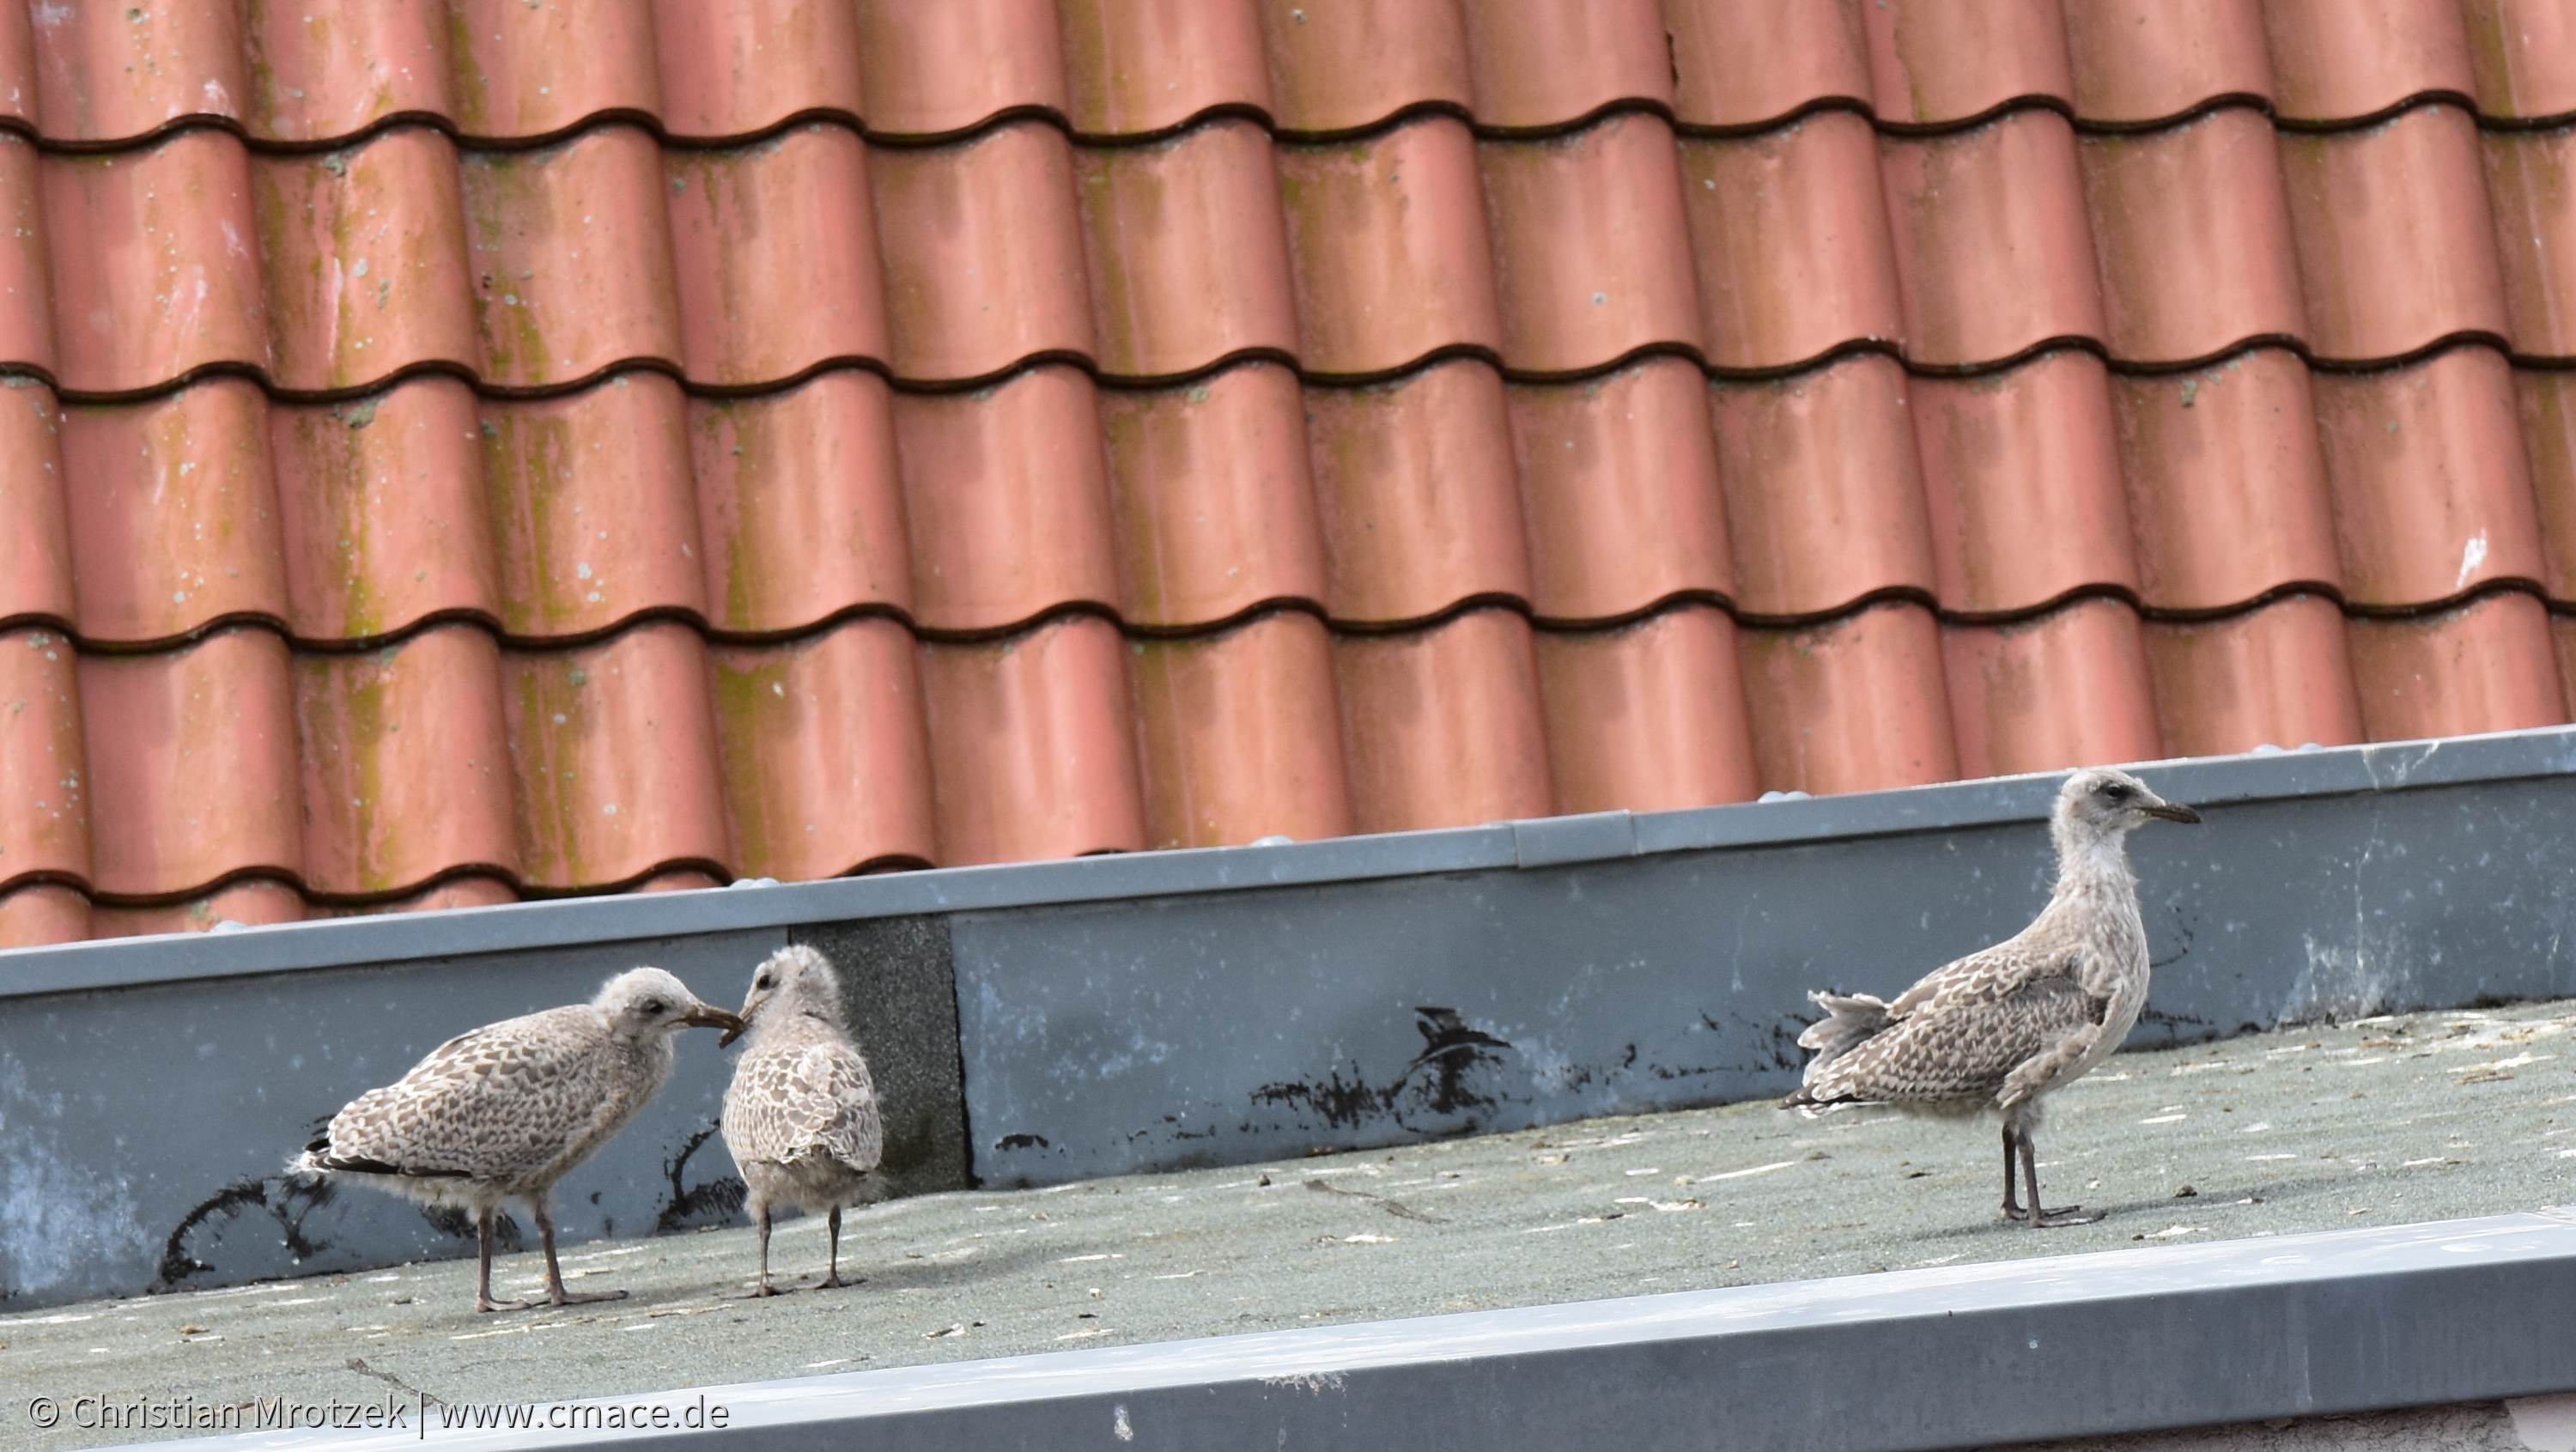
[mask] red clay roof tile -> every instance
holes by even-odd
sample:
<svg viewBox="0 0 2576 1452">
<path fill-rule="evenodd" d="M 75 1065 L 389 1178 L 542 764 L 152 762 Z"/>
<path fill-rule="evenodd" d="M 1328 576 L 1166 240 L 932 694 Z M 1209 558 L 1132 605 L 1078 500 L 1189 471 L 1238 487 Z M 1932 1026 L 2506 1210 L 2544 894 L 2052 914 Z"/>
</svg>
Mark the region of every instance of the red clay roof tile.
<svg viewBox="0 0 2576 1452">
<path fill-rule="evenodd" d="M 1968 379 L 1926 378 L 1912 382 L 1912 406 L 1941 602 L 1949 610 L 1983 616 L 2024 611 L 2090 586 L 2136 591 L 2139 584 L 2130 537 L 2106 369 L 2090 352 L 2063 349 L 2005 372 Z M 1968 765 L 1969 741 L 1961 733 L 1962 769 L 1983 776 Z"/>
<path fill-rule="evenodd" d="M 1294 601 L 1320 606 L 1326 598 L 1323 546 L 1316 517 L 1302 395 L 1295 373 L 1280 365 L 1253 362 L 1194 383 L 1152 391 L 1113 391 L 1102 396 L 1101 411 L 1113 511 L 1121 618 L 1131 624 L 1168 630 L 1230 620 L 1263 603 Z"/>
<path fill-rule="evenodd" d="M 1559 140 L 1480 143 L 1478 159 L 1492 239 L 1504 366 L 1529 374 L 1560 374 L 1596 368 L 1657 344 L 1699 350 L 1699 310 L 1672 128 L 1658 115 L 1622 112 Z"/>
<path fill-rule="evenodd" d="M 584 132 L 558 145 L 534 151 L 465 153 L 462 182 L 473 305 L 481 340 L 482 376 L 490 384 L 520 389 L 570 384 L 631 360 L 676 360 L 682 353 L 670 230 L 660 152 L 648 132 L 613 124 Z"/>
<path fill-rule="evenodd" d="M 1384 374 L 1447 348 L 1500 349 L 1502 332 L 1474 143 L 1465 125 L 1444 115 L 1409 122 L 1366 140 L 1328 146 L 1280 146 L 1275 154 L 1300 327 L 1300 360 L 1310 377 L 1346 378 Z"/>
<path fill-rule="evenodd" d="M 494 526 L 501 626 L 516 637 L 552 637 L 590 635 L 646 612 L 677 611 L 704 616 L 706 584 L 683 396 L 675 383 L 662 373 L 626 373 L 581 393 L 553 399 L 486 401 L 482 406 L 483 468 Z"/>
<path fill-rule="evenodd" d="M 1068 109 L 1064 56 L 1055 7 L 1051 0 L 948 0 L 926 5 L 914 0 L 855 0 L 859 38 L 858 51 L 871 131 L 877 135 L 931 137 L 955 133 L 1004 113 L 1042 109 L 1062 116 Z"/>
<path fill-rule="evenodd" d="M 2552 612 L 2549 621 L 2562 688 L 2562 702 L 2571 719 L 2576 719 L 2576 619 Z"/>
<path fill-rule="evenodd" d="M 1139 850 L 1147 846 L 1127 683 L 1127 647 L 1114 626 L 1098 617 L 1078 616 L 1046 623 L 1009 639 L 973 644 L 926 643 L 919 653 L 943 866 Z"/>
<path fill-rule="evenodd" d="M 1763 789 L 1821 794 L 1876 790 L 1951 780 L 1959 774 L 1938 626 L 1927 607 L 1908 601 L 1882 602 L 1812 626 L 1744 629 L 1738 639 L 1758 780 Z"/>
<path fill-rule="evenodd" d="M 144 403 L 75 406 L 64 411 L 61 438 L 68 520 L 82 633 L 90 639 L 127 643 L 171 640 L 217 621 L 246 617 L 285 620 L 288 599 L 265 396 L 255 384 L 237 377 L 218 377 Z"/>
<path fill-rule="evenodd" d="M 2274 86 L 2259 0 L 2093 0 L 2064 7 L 2076 114 L 2089 122 L 2132 126 L 2177 117 L 2220 99 L 2269 102 Z"/>
<path fill-rule="evenodd" d="M 2315 381 L 2318 429 L 2333 495 L 2348 601 L 2368 606 L 2403 608 L 2451 598 L 2499 581 L 2540 581 L 2545 573 L 2530 472 L 2523 452 L 2510 367 L 2495 351 L 2475 347 L 2450 350 L 2411 366 L 2369 374 L 2320 374 Z"/>
<path fill-rule="evenodd" d="M 881 361 L 890 354 L 865 145 L 855 133 L 838 124 L 812 124 L 739 150 L 664 151 L 682 355 L 691 382 L 719 387 L 773 384 L 833 361 Z"/>
<path fill-rule="evenodd" d="M 1731 556 L 1702 374 L 1686 359 L 1654 358 L 1581 384 L 1515 385 L 1506 390 L 1532 581 L 1530 604 L 1541 618 L 1572 623 L 1628 616 L 1677 594 L 1732 595 Z"/>
<path fill-rule="evenodd" d="M 225 921 L 255 926 L 302 921 L 313 915 L 311 908 L 290 884 L 274 880 L 254 878 L 231 883 L 213 892 L 182 901 L 146 906 L 97 904 L 92 910 L 93 936 L 105 938 L 211 930 Z"/>
<path fill-rule="evenodd" d="M 1414 106 L 1443 105 L 1463 113 L 1471 108 L 1471 92 L 1463 21 L 1453 0 L 1346 0 L 1310 8 L 1290 0 L 1260 0 L 1258 7 L 1277 125 L 1284 132 L 1307 135 L 1356 131 Z"/>
<path fill-rule="evenodd" d="M 0 884 L 14 884 L 40 873 L 86 882 L 91 878 L 90 818 L 81 703 L 78 691 L 78 653 L 65 635 L 33 627 L 0 633 Z"/>
<path fill-rule="evenodd" d="M 1813 0 L 1785 5 L 1773 0 L 1665 0 L 1664 10 L 1674 83 L 1674 106 L 1677 119 L 1686 126 L 1745 128 L 1783 118 L 1822 101 L 1867 105 L 1874 93 L 1866 36 L 1851 0 Z"/>
<path fill-rule="evenodd" d="M 742 875 L 808 880 L 891 866 L 921 866 L 937 860 L 931 779 L 913 637 L 897 622 L 880 618 L 852 620 L 803 639 L 771 645 L 717 647 L 710 651 L 711 698 L 733 851 L 728 860 Z"/>
<path fill-rule="evenodd" d="M 2112 395 L 2143 602 L 2152 609 L 2199 612 L 2225 610 L 2294 583 L 2340 591 L 2342 575 L 2308 368 L 2296 354 L 2280 349 L 2255 349 L 2189 374 L 2113 377 Z"/>
<path fill-rule="evenodd" d="M 392 117 L 450 122 L 457 114 L 450 8 L 441 0 L 368 0 L 364 3 L 336 5 L 263 3 L 248 6 L 244 40 L 249 88 L 243 121 L 254 138 L 289 143 L 313 143 L 349 137 Z"/>
<path fill-rule="evenodd" d="M 1929 597 L 1935 588 L 1935 566 L 1903 368 L 1883 355 L 1862 354 L 1793 377 L 1754 383 L 1716 382 L 1709 397 L 1729 531 L 1735 557 L 1736 600 L 1746 616 L 1776 620 L 1821 615 L 1877 593 L 1901 589 Z M 1803 701 L 1806 689 L 1783 680 L 1779 689 Z M 1766 784 L 1789 779 L 1766 769 Z"/>
<path fill-rule="evenodd" d="M 687 409 L 710 625 L 733 634 L 771 634 L 810 627 L 841 611 L 871 606 L 909 613 L 914 598 L 890 390 L 882 378 L 865 370 L 832 370 L 784 392 L 741 398 L 691 399 Z"/>
<path fill-rule="evenodd" d="M 1470 2 L 1462 7 L 1476 118 L 1485 126 L 1514 130 L 1549 128 L 1580 120 L 1621 102 L 1650 102 L 1669 107 L 1674 98 L 1673 61 L 1658 0 L 1520 0 L 1506 4 Z"/>
<path fill-rule="evenodd" d="M 1694 603 L 1624 626 L 1596 632 L 1544 632 L 1535 640 L 1556 812 L 1669 810 L 1748 800 L 1759 790 L 1738 662 L 1736 623 L 1719 608 Z"/>
<path fill-rule="evenodd" d="M 849 0 L 654 0 L 652 27 L 657 48 L 663 123 L 672 135 L 697 139 L 745 138 L 794 117 L 828 114 L 852 122 L 868 114 L 863 101 L 857 12 Z"/>
<path fill-rule="evenodd" d="M 1041 122 L 1000 126 L 950 147 L 876 150 L 871 162 L 896 376 L 935 383 L 986 378 L 1036 355 L 1093 357 L 1094 344 L 1070 148 L 1062 132 Z"/>
<path fill-rule="evenodd" d="M 287 645 L 276 634 L 252 628 L 222 631 L 175 651 L 129 656 L 82 655 L 78 672 L 89 774 L 94 882 L 99 892 L 140 899 L 196 892 L 231 874 L 255 870 L 290 877 L 303 867 L 300 770 Z"/>
<path fill-rule="evenodd" d="M 499 649 L 491 635 L 470 624 L 425 630 L 395 645 L 363 653 L 299 653 L 292 662 L 296 723 L 302 747 L 303 881 L 313 891 L 350 897 L 378 896 L 416 887 L 448 870 L 468 865 L 515 876 L 518 865 L 511 759 L 504 722 Z"/>
<path fill-rule="evenodd" d="M 1903 289 L 1909 356 L 1923 365 L 1995 364 L 2056 338 L 2100 338 L 2105 330 L 2073 133 L 2063 116 L 2043 110 L 2015 112 L 1970 132 L 1884 142 L 1884 169 L 1898 274 Z"/>
<path fill-rule="evenodd" d="M 46 619 L 68 625 L 76 616 L 69 528 L 65 510 L 59 429 L 61 410 L 49 390 L 33 380 L 14 378 L 0 384 L 0 451 L 0 620 Z"/>
<path fill-rule="evenodd" d="M 2143 632 L 2163 747 L 2167 753 L 2190 756 L 2242 753 L 2259 746 L 2344 745 L 2364 740 L 2341 611 L 2329 596 L 2292 594 L 2241 614 L 2204 620 L 2145 623 Z"/>
<path fill-rule="evenodd" d="M 2337 122 L 2375 115 L 2431 92 L 2467 97 L 2473 85 L 2465 30 L 2456 0 L 2268 0 L 2263 8 L 2277 88 L 2274 96 L 2282 118 L 2302 122 Z"/>
<path fill-rule="evenodd" d="M 88 939 L 95 935 L 93 912 L 90 901 L 80 890 L 61 883 L 36 882 L 0 892 L 0 949 L 43 946 Z"/>
<path fill-rule="evenodd" d="M 267 418 L 270 458 L 274 465 L 290 629 L 302 640 L 339 641 L 381 638 L 438 615 L 469 615 L 496 622 L 503 613 L 475 399 L 468 387 L 453 378 L 431 376 L 411 380 L 363 400 L 331 405 L 270 405 Z"/>
<path fill-rule="evenodd" d="M 558 0 L 532 7 L 523 0 L 450 0 L 458 126 L 467 136 L 514 139 L 552 136 L 605 113 L 640 120 L 659 119 L 660 91 L 652 8 L 629 0 Z"/>
<path fill-rule="evenodd" d="M 1981 116 L 2019 99 L 2044 99 L 2066 105 L 2074 94 L 2061 7 L 2050 0 L 1874 0 L 1859 7 L 1869 46 L 1877 115 L 1884 121 L 1909 125 L 1939 125 Z"/>
<path fill-rule="evenodd" d="M 1697 272 L 1702 338 L 1709 363 L 1724 370 L 1778 369 L 1814 359 L 1855 340 L 1894 344 L 1903 338 L 1904 315 L 1879 171 L 1879 143 L 1867 120 L 1848 111 L 1824 111 L 1772 131 L 1717 139 L 1683 138 L 1678 159 Z"/>
<path fill-rule="evenodd" d="M 251 166 L 275 382 L 282 388 L 310 392 L 349 390 L 425 364 L 472 365 L 480 359 L 469 280 L 462 267 L 466 243 L 457 151 L 443 132 L 405 126 L 340 152 L 256 157 Z"/>
<path fill-rule="evenodd" d="M 1243 845 L 1272 834 L 1307 840 L 1345 835 L 1354 829 L 1346 786 L 1330 634 L 1313 615 L 1294 610 L 1269 613 L 1215 636 L 1137 641 L 1130 646 L 1129 674 L 1141 772 L 1146 845 L 1156 848 Z"/>
<path fill-rule="evenodd" d="M 1078 133 L 1096 136 L 1129 136 L 1162 131 L 1218 106 L 1269 111 L 1267 72 L 1256 0 L 1059 0 L 1071 124 Z"/>
<path fill-rule="evenodd" d="M 1988 776 L 2157 759 L 2162 755 L 2138 617 L 2125 601 L 2089 598 L 2029 621 L 1998 625 L 1952 624 L 1942 629 L 1942 650 L 1962 775 Z"/>
<path fill-rule="evenodd" d="M 918 619 L 923 626 L 948 633 L 990 631 L 1011 627 L 1067 604 L 1113 605 L 1119 595 L 1095 385 L 1087 375 L 1070 367 L 1048 365 L 970 394 L 898 394 L 894 406 Z"/>
<path fill-rule="evenodd" d="M 2102 286 L 2106 331 L 2101 338 L 2113 358 L 2132 363 L 2174 363 L 2214 357 L 2251 338 L 2304 340 L 2308 331 L 2275 134 L 2266 117 L 2250 109 L 2232 108 L 2165 130 L 2138 135 L 2086 136 L 2078 146 Z"/>
<path fill-rule="evenodd" d="M 661 868 L 723 862 L 729 854 L 703 643 L 687 626 L 649 621 L 590 646 L 559 650 L 504 650 L 500 655 L 502 705 L 516 789 L 519 862 L 530 884 L 549 889 L 590 888 L 636 881 Z"/>
<path fill-rule="evenodd" d="M 2549 617 L 2540 602 L 2527 594 L 2504 592 L 2483 597 L 2452 610 L 2416 617 L 2348 621 L 2351 660 L 2364 727 L 2372 740 L 2401 740 L 2562 724 L 2569 718 L 2557 673 Z"/>
<path fill-rule="evenodd" d="M 2508 317 L 2508 338 L 2515 352 L 2525 357 L 2576 357 L 2576 174 L 2576 130 L 2546 132 L 2488 132 L 2480 136 Z"/>
<path fill-rule="evenodd" d="M 1333 646 L 1352 816 L 1361 832 L 1401 831 L 1543 816 L 1554 809 L 1530 628 L 1523 616 L 1508 610 L 1484 608 L 1417 633 L 1336 637 Z"/>
<path fill-rule="evenodd" d="M 57 369 L 50 261 L 43 207 L 42 164 L 34 145 L 16 133 L 0 132 L 0 362 L 31 366 L 51 374 Z"/>
<path fill-rule="evenodd" d="M 2528 119 L 2561 116 L 2576 110 L 2576 70 L 2567 66 L 2565 58 L 2576 51 L 2576 11 L 2560 0 L 2462 0 L 2460 11 L 2467 33 L 2469 58 L 2479 110 L 2490 117 Z"/>
<path fill-rule="evenodd" d="M 2280 145 L 2313 345 L 2323 358 L 2348 361 L 2395 359 L 2461 331 L 2504 336 L 2509 326 L 2474 124 L 2469 114 L 2451 105 L 2416 108 L 2368 130 L 2318 135 L 2283 135 Z"/>
<path fill-rule="evenodd" d="M 1133 379 L 1166 378 L 1193 372 L 1233 355 L 1256 351 L 1292 356 L 1297 345 L 1297 318 L 1268 135 L 1259 125 L 1237 118 L 1221 118 L 1158 144 L 1079 150 L 1073 168 L 1086 236 L 1090 300 L 1102 373 Z"/>
<path fill-rule="evenodd" d="M 31 6 L 41 130 L 46 137 L 77 142 L 106 142 L 136 139 L 181 118 L 239 119 L 246 90 L 238 6 L 231 0 L 179 0 L 147 7 L 103 4 Z"/>
<path fill-rule="evenodd" d="M 124 392 L 155 387 L 207 365 L 233 364 L 265 369 L 269 360 L 247 153 L 238 138 L 221 131 L 195 129 L 143 149 L 98 156 L 47 156 L 41 164 L 62 385 L 73 390 Z"/>
<path fill-rule="evenodd" d="M 2561 602 L 2576 601 L 2576 375 L 2556 371 L 2516 370 L 2515 377 L 2524 443 L 2541 531 L 2540 548 L 2544 557 L 2543 582 L 2551 598 Z"/>
<path fill-rule="evenodd" d="M 22 124 L 29 131 L 35 130 L 40 120 L 36 81 L 38 63 L 31 17 L 22 6 L 0 7 L 0 115 Z"/>
<path fill-rule="evenodd" d="M 1473 597 L 1529 598 L 1530 585 L 1504 390 L 1497 374 L 1482 362 L 1459 360 L 1434 365 L 1395 383 L 1350 389 L 1314 388 L 1306 398 L 1317 513 L 1324 543 L 1328 611 L 1335 620 L 1379 625 L 1426 619 Z"/>
</svg>

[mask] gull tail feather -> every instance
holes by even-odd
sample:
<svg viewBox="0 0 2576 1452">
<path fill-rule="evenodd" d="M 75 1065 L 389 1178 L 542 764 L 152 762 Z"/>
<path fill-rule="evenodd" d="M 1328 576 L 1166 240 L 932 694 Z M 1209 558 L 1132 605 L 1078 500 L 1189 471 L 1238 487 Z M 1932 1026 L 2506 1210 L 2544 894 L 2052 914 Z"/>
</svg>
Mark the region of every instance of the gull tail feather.
<svg viewBox="0 0 2576 1452">
<path fill-rule="evenodd" d="M 1824 1102 L 1815 1092 L 1822 1077 L 1834 1062 L 1888 1027 L 1891 1021 L 1887 1003 L 1871 995 L 1843 995 L 1817 990 L 1808 997 L 1827 1011 L 1827 1017 L 1802 1031 L 1797 1044 L 1814 1052 L 1804 1069 L 1801 1087 L 1784 1102 L 1792 1106 Z"/>
</svg>

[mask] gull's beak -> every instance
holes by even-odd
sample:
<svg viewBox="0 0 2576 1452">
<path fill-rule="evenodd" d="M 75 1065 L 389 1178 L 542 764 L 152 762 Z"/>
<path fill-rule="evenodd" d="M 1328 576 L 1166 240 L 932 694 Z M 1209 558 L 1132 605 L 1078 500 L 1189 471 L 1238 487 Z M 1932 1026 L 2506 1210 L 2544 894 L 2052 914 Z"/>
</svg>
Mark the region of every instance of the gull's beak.
<svg viewBox="0 0 2576 1452">
<path fill-rule="evenodd" d="M 718 1047 L 728 1045 L 744 1031 L 746 1025 L 744 1020 L 732 1012 L 701 1003 L 682 1016 L 681 1022 L 691 1026 L 717 1028 L 724 1031 Z"/>
<path fill-rule="evenodd" d="M 2147 814 L 2161 819 L 2188 824 L 2200 824 L 2203 818 L 2194 810 L 2182 804 L 2161 801 L 2143 808 Z"/>
</svg>

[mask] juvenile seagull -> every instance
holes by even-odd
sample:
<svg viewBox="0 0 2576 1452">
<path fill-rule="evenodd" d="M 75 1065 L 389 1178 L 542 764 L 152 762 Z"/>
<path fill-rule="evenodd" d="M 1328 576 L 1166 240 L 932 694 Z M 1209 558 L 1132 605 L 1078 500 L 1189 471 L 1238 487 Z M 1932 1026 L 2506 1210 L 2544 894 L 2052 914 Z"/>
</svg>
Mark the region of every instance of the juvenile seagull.
<svg viewBox="0 0 2576 1452">
<path fill-rule="evenodd" d="M 721 1133 L 749 1188 L 747 1204 L 758 1228 L 762 1270 L 755 1296 L 773 1296 L 768 1259 L 773 1203 L 790 1202 L 806 1213 L 828 1210 L 832 1257 L 822 1288 L 838 1287 L 837 1258 L 843 1208 L 874 1198 L 870 1177 L 881 1161 L 884 1129 L 869 1067 L 844 1028 L 838 978 L 828 958 L 808 945 L 782 947 L 759 966 L 739 1016 L 747 1027 L 725 1035 L 724 1043 L 747 1031 L 751 1038 L 725 1096 Z"/>
<path fill-rule="evenodd" d="M 531 1208 L 546 1254 L 548 1299 L 554 1305 L 622 1298 L 626 1292 L 568 1295 L 560 1272 L 548 1199 L 551 1187 L 623 1128 L 668 1079 L 675 1063 L 677 1034 L 692 1025 L 740 1030 L 737 1016 L 700 1002 L 677 977 L 658 967 L 638 967 L 608 980 L 592 1002 L 552 1009 L 477 1028 L 441 1044 L 396 1083 L 369 1091 L 347 1105 L 290 1166 L 290 1171 L 343 1177 L 428 1204 L 470 1208 L 476 1213 L 480 1263 L 477 1311 L 525 1309 L 535 1301 L 495 1302 L 490 1287 L 495 1209 L 517 1199 Z"/>
<path fill-rule="evenodd" d="M 2197 824 L 2197 812 L 2161 798 L 2130 774 L 2108 768 L 2075 772 L 2062 786 L 2051 817 L 2060 875 L 2048 905 L 2029 926 L 2010 939 L 1937 969 L 1889 1003 L 1868 995 L 1809 994 L 1829 1015 L 1802 1033 L 1798 1044 L 1815 1051 L 1788 1106 L 1884 1101 L 1914 1112 L 1961 1115 L 2000 1109 L 2005 1166 L 2003 1214 L 2033 1227 L 2091 1223 L 2080 1207 L 2041 1208 L 2033 1139 L 2046 1093 L 2076 1079 L 2117 1049 L 2136 1021 L 2148 994 L 2150 967 L 2134 877 L 2125 854 L 2125 835 L 2151 818 Z M 2031 1201 L 2027 1212 L 2016 1199 L 2016 1158 Z"/>
</svg>

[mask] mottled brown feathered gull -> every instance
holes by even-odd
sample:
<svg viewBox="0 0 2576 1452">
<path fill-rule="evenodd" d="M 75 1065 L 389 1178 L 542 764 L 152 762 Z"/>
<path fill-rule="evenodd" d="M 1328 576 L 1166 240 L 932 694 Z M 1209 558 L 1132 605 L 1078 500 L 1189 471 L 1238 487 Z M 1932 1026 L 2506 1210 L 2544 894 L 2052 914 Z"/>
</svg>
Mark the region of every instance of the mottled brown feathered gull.
<svg viewBox="0 0 2576 1452">
<path fill-rule="evenodd" d="M 724 1099 L 721 1133 L 748 1186 L 747 1206 L 758 1228 L 761 1266 L 756 1295 L 772 1295 L 769 1248 L 773 1205 L 790 1202 L 806 1213 L 828 1211 L 831 1256 L 823 1287 L 838 1287 L 837 1258 L 843 1208 L 875 1198 L 871 1175 L 881 1161 L 883 1133 L 880 1109 L 869 1068 L 845 1029 L 837 974 L 826 956 L 808 945 L 788 945 L 760 964 L 740 1012 L 750 1039 Z"/>
<path fill-rule="evenodd" d="M 521 1309 L 535 1302 L 495 1303 L 490 1285 L 495 1209 L 513 1199 L 531 1208 L 545 1251 L 549 1300 L 553 1305 L 621 1298 L 625 1291 L 573 1296 L 564 1289 L 548 1202 L 550 1187 L 614 1136 L 668 1080 L 676 1059 L 676 1035 L 691 1026 L 739 1029 L 739 1018 L 700 1002 L 677 977 L 660 968 L 640 967 L 611 978 L 592 1002 L 538 1012 L 469 1031 L 440 1045 L 396 1083 L 369 1091 L 345 1106 L 289 1168 L 343 1178 L 430 1203 L 475 1211 L 480 1261 L 478 1311 Z"/>
<path fill-rule="evenodd" d="M 1867 995 L 1810 994 L 1829 1016 L 1801 1033 L 1799 1044 L 1815 1051 L 1789 1106 L 1877 1101 L 1935 1115 L 2002 1111 L 2005 1164 L 2003 1214 L 2034 1227 L 2089 1223 L 2080 1206 L 2041 1208 L 2033 1142 L 2045 1094 L 2078 1078 L 2120 1046 L 2147 999 L 2150 969 L 2136 883 L 2125 854 L 2126 833 L 2154 818 L 2196 824 L 2195 811 L 2164 800 L 2127 772 L 2092 768 L 2069 776 L 2051 814 L 2060 875 L 2049 903 L 2030 925 L 2012 938 L 1931 972 L 1891 1003 Z M 2016 1160 L 2031 1202 L 2026 1212 L 2016 1198 Z"/>
</svg>

